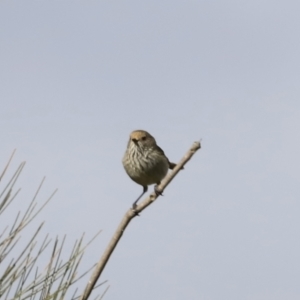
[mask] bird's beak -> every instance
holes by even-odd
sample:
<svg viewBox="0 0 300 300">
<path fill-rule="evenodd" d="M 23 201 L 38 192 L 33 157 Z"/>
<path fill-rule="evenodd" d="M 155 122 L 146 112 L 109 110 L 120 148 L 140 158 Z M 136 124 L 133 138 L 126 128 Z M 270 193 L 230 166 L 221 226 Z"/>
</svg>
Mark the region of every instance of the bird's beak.
<svg viewBox="0 0 300 300">
<path fill-rule="evenodd" d="M 139 146 L 138 141 L 137 139 L 132 139 L 132 142 L 137 146 Z"/>
<path fill-rule="evenodd" d="M 139 149 L 140 146 L 137 139 L 132 139 L 132 141 Z"/>
</svg>

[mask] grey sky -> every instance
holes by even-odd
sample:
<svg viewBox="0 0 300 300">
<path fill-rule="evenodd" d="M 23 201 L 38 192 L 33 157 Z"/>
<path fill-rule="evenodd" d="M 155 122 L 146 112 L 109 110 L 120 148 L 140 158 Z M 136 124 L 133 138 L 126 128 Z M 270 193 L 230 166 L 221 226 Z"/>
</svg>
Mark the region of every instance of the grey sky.
<svg viewBox="0 0 300 300">
<path fill-rule="evenodd" d="M 300 1 L 218 1 L 0 1 L 0 67 L 1 131 L 0 166 L 4 166 L 12 150 L 17 148 L 14 166 L 23 159 L 28 162 L 20 183 L 24 201 L 32 195 L 41 178 L 46 174 L 47 178 L 42 197 L 58 187 L 60 191 L 40 217 L 47 221 L 45 231 L 53 236 L 67 234 L 70 245 L 84 231 L 90 238 L 100 227 L 105 231 L 91 247 L 84 261 L 87 266 L 98 260 L 124 212 L 128 209 L 142 189 L 127 177 L 121 163 L 130 132 L 135 129 L 145 129 L 151 133 L 172 161 L 178 161 L 194 141 L 201 138 L 203 147 L 169 187 L 158 201 L 132 222 L 104 272 L 103 279 L 109 279 L 111 287 L 105 299 L 240 300 L 291 300 L 300 298 L 299 169 L 300 137 L 300 73 Z"/>
</svg>

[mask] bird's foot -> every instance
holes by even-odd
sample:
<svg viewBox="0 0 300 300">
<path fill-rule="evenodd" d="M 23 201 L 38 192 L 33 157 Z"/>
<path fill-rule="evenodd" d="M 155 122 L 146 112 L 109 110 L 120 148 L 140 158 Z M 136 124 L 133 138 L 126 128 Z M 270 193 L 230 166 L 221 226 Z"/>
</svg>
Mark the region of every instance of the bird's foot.
<svg viewBox="0 0 300 300">
<path fill-rule="evenodd" d="M 155 194 L 158 196 L 163 196 L 162 192 L 158 190 L 158 185 L 155 185 L 154 188 Z"/>
<path fill-rule="evenodd" d="M 137 204 L 135 203 L 133 203 L 132 208 L 133 213 L 134 211 L 135 216 L 140 216 L 136 210 Z"/>
</svg>

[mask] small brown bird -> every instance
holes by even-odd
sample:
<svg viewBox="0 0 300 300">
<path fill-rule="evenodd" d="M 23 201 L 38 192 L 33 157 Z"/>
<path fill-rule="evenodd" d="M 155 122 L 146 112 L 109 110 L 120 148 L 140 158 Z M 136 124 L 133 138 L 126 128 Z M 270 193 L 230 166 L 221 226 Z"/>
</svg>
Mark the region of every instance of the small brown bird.
<svg viewBox="0 0 300 300">
<path fill-rule="evenodd" d="M 135 208 L 139 199 L 148 191 L 148 185 L 156 184 L 154 188 L 156 193 L 159 194 L 157 190 L 157 186 L 166 175 L 169 168 L 172 169 L 177 165 L 168 160 L 163 151 L 156 143 L 154 137 L 144 130 L 136 130 L 131 133 L 125 154 L 122 161 L 125 169 L 130 178 L 137 183 L 143 186 L 143 191 L 142 193 L 133 204 L 133 208 Z"/>
</svg>

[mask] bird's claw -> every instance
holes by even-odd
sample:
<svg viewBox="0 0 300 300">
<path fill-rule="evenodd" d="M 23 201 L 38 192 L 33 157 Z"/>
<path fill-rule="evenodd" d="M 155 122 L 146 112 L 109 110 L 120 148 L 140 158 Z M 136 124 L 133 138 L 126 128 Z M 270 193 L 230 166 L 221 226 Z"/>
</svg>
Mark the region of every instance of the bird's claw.
<svg viewBox="0 0 300 300">
<path fill-rule="evenodd" d="M 162 192 L 158 190 L 158 186 L 156 184 L 154 187 L 155 194 L 158 196 L 163 196 Z"/>
<path fill-rule="evenodd" d="M 136 210 L 137 205 L 135 202 L 132 206 L 132 210 L 135 215 L 136 216 L 140 216 L 138 212 Z"/>
</svg>

